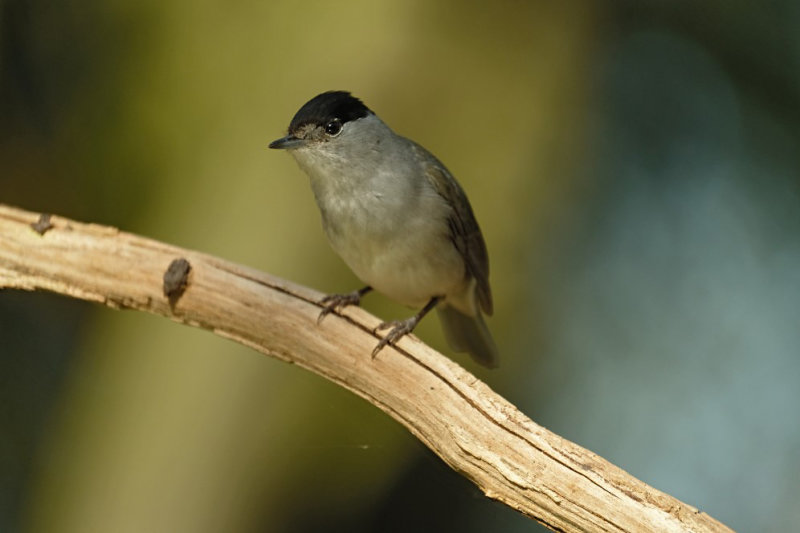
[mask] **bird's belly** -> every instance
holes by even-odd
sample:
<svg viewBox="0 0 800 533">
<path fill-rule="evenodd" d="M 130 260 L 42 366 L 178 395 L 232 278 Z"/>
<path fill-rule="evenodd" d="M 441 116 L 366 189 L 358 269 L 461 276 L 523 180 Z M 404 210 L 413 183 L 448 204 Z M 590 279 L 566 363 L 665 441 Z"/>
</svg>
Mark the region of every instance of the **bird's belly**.
<svg viewBox="0 0 800 533">
<path fill-rule="evenodd" d="M 360 279 L 388 297 L 410 307 L 420 307 L 436 296 L 446 296 L 461 292 L 467 282 L 464 261 L 448 236 L 441 229 L 447 226 L 439 221 L 420 221 L 416 223 L 406 222 L 386 227 L 373 220 L 372 224 L 352 224 L 346 233 L 329 231 L 328 236 L 334 249 Z"/>
</svg>

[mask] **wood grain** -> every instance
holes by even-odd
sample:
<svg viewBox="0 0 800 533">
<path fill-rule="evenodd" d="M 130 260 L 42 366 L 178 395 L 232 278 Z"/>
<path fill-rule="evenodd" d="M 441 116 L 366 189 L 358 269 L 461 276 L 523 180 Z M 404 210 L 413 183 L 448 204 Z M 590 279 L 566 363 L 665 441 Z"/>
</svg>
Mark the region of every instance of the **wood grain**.
<svg viewBox="0 0 800 533">
<path fill-rule="evenodd" d="M 593 453 L 542 428 L 460 366 L 412 337 L 402 339 L 397 348 L 385 348 L 374 361 L 369 354 L 379 338 L 371 331 L 381 321 L 356 307 L 317 323 L 321 294 L 273 276 L 201 253 L 183 249 L 104 226 L 80 223 L 57 216 L 33 229 L 41 215 L 0 204 L 0 288 L 50 291 L 119 308 L 151 312 L 184 324 L 204 328 L 268 355 L 313 371 L 366 399 L 400 422 L 449 465 L 476 484 L 489 497 L 500 501 L 556 531 L 731 531 L 727 527 L 693 507 L 648 486 Z M 171 303 L 163 292 L 164 275 L 170 264 L 181 257 L 191 264 L 183 293 Z"/>
</svg>

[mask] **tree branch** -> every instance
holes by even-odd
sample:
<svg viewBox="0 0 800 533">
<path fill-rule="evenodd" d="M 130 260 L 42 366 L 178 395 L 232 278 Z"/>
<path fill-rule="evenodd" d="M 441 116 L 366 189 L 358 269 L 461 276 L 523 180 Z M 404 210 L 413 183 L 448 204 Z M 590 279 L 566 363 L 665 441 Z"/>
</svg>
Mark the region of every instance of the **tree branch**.
<svg viewBox="0 0 800 533">
<path fill-rule="evenodd" d="M 233 263 L 99 225 L 78 223 L 61 217 L 49 218 L 0 204 L 0 289 L 46 290 L 118 308 L 134 309 L 161 315 L 181 323 L 206 329 L 273 357 L 306 368 L 354 392 L 395 418 L 453 468 L 474 482 L 489 497 L 500 501 L 556 531 L 730 531 L 727 527 L 700 511 L 652 488 L 594 454 L 542 428 L 462 368 L 413 337 L 402 338 L 397 348 L 386 348 L 372 361 L 370 354 L 378 338 L 372 330 L 380 321 L 359 308 L 349 308 L 318 323 L 320 293 Z"/>
</svg>

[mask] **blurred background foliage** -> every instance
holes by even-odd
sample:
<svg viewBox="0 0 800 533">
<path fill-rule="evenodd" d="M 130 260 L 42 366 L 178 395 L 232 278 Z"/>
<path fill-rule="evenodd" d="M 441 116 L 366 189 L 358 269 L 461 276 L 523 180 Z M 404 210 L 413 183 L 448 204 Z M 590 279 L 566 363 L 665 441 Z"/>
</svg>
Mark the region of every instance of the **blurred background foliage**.
<svg viewBox="0 0 800 533">
<path fill-rule="evenodd" d="M 266 150 L 301 104 L 324 89 L 351 89 L 398 132 L 411 136 L 439 156 L 467 189 L 490 249 L 497 315 L 490 322 L 502 353 L 502 367 L 490 373 L 454 356 L 541 424 L 611 460 L 634 475 L 740 530 L 785 531 L 800 522 L 800 194 L 800 38 L 800 4 L 788 0 L 768 2 L 492 2 L 209 2 L 4 0 L 0 5 L 0 202 L 101 223 L 225 257 L 328 292 L 351 290 L 359 284 L 326 244 L 306 178 L 287 155 Z M 0 530 L 41 532 L 473 531 L 531 530 L 531 522 L 484 497 L 378 409 L 315 376 L 202 332 L 144 314 L 117 312 L 50 295 L 0 292 Z M 410 311 L 372 295 L 365 306 L 383 318 L 406 316 Z M 420 325 L 419 336 L 449 354 L 434 318 Z"/>
</svg>

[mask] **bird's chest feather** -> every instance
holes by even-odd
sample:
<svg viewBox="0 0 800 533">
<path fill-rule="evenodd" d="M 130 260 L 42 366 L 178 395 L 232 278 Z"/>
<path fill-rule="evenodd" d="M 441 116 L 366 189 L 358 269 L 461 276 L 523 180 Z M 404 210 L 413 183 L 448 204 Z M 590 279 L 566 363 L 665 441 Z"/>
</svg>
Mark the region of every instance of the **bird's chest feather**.
<svg viewBox="0 0 800 533">
<path fill-rule="evenodd" d="M 421 228 L 418 220 L 411 216 L 415 201 L 411 198 L 398 198 L 381 191 L 364 189 L 351 191 L 346 194 L 330 195 L 318 200 L 325 231 L 334 250 L 360 275 L 369 273 L 381 264 L 393 261 L 408 261 L 415 251 L 413 244 L 414 240 L 409 233 L 430 232 L 430 229 Z"/>
<path fill-rule="evenodd" d="M 383 165 L 370 169 L 353 167 L 338 169 L 338 172 L 312 178 L 312 186 L 327 235 L 336 249 L 342 254 L 352 241 L 368 248 L 397 238 L 403 231 L 403 227 L 424 200 L 420 194 L 419 187 L 402 178 L 404 174 Z"/>
<path fill-rule="evenodd" d="M 326 233 L 332 246 L 359 278 L 399 301 L 415 306 L 422 304 L 439 291 L 460 280 L 463 275 L 463 262 L 450 240 L 445 221 L 450 208 L 432 191 L 423 192 L 391 189 L 387 192 L 367 188 L 343 194 L 334 194 L 318 200 Z"/>
<path fill-rule="evenodd" d="M 465 271 L 463 259 L 453 244 L 449 231 L 448 221 L 453 209 L 428 183 L 418 169 L 402 161 L 385 160 L 362 165 L 339 165 L 340 161 L 328 159 L 325 166 L 306 163 L 304 167 L 311 178 L 311 184 L 322 218 L 324 229 L 333 248 L 361 280 L 394 299 L 409 306 L 421 306 L 434 296 L 449 293 L 452 288 L 463 283 Z"/>
</svg>

